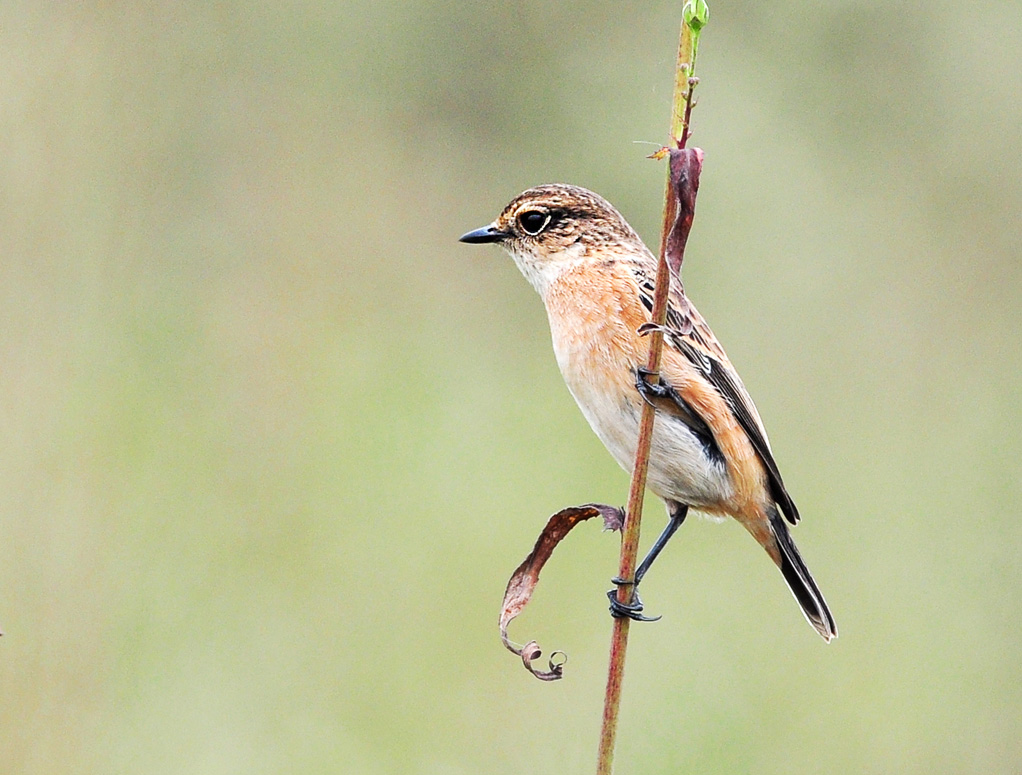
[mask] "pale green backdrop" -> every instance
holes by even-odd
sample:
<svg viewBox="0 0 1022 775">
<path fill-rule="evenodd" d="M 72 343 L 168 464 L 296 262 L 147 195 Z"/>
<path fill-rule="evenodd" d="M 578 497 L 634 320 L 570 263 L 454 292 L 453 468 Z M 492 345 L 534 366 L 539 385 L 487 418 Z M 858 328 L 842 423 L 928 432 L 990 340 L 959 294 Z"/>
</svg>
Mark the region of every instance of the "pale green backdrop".
<svg viewBox="0 0 1022 775">
<path fill-rule="evenodd" d="M 0 11 L 0 743 L 3 773 L 424 773 L 589 773 L 594 764 L 610 628 L 604 593 L 616 568 L 617 538 L 587 524 L 554 555 L 535 602 L 511 632 L 570 652 L 565 681 L 548 686 L 529 677 L 496 638 L 503 585 L 553 510 L 589 501 L 623 503 L 628 482 L 586 426 L 556 372 L 541 303 L 501 251 L 456 243 L 528 185 L 563 180 L 594 188 L 616 203 L 649 241 L 658 235 L 664 167 L 643 158 L 665 139 L 680 2 L 347 2 L 6 3 Z M 835 613 L 842 636 L 828 647 L 807 627 L 774 567 L 737 525 L 690 521 L 650 577 L 643 596 L 662 622 L 633 629 L 617 757 L 619 773 L 1017 773 L 1022 771 L 1020 335 L 1022 331 L 1022 6 L 1017 2 L 716 2 L 703 42 L 694 142 L 707 151 L 699 207 L 685 270 L 686 284 L 756 396 L 786 480 L 805 517 L 795 535 Z M 646 542 L 664 518 L 650 500 Z"/>
</svg>

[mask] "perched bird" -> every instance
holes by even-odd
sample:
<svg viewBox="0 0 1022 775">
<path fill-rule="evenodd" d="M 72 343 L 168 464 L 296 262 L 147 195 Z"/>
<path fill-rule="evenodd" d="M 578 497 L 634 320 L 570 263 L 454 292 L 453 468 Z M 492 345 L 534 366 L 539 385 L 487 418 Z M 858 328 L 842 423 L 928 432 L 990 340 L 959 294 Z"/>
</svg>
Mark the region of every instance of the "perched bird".
<svg viewBox="0 0 1022 775">
<path fill-rule="evenodd" d="M 649 346 L 638 329 L 651 321 L 657 260 L 617 210 L 601 196 L 580 187 L 558 184 L 530 188 L 509 203 L 493 223 L 461 236 L 462 243 L 499 243 L 542 297 L 547 310 L 556 359 L 567 386 L 592 428 L 620 465 L 631 473 L 634 462 L 643 401 L 651 402 L 656 409 L 647 486 L 665 501 L 670 519 L 665 530 L 636 571 L 636 585 L 692 508 L 714 516 L 731 516 L 743 525 L 774 560 L 811 625 L 828 642 L 838 634 L 834 619 L 790 535 L 785 519 L 795 525 L 800 515 L 782 480 L 757 409 L 720 344 L 675 277 L 671 283 L 659 383 L 643 370 Z M 643 620 L 641 602 L 620 605 L 612 594 L 612 613 Z"/>
</svg>

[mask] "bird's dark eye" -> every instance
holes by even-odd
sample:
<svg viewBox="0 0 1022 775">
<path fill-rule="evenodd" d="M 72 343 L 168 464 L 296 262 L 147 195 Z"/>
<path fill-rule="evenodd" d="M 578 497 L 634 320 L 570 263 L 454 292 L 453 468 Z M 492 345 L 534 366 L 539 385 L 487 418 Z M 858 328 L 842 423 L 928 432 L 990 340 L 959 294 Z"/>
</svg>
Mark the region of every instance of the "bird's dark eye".
<svg viewBox="0 0 1022 775">
<path fill-rule="evenodd" d="M 535 236 L 544 230 L 550 222 L 551 218 L 549 213 L 536 210 L 531 210 L 522 213 L 518 216 L 518 220 L 521 227 L 527 234 Z"/>
</svg>

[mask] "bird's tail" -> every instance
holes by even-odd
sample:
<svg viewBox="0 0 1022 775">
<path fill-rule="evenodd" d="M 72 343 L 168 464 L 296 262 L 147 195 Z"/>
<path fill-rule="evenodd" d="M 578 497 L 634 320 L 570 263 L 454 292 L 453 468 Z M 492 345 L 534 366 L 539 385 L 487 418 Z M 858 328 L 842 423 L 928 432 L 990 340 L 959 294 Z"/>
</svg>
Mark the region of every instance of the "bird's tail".
<svg viewBox="0 0 1022 775">
<path fill-rule="evenodd" d="M 828 643 L 838 635 L 836 624 L 824 598 L 812 577 L 792 539 L 787 526 L 777 511 L 773 509 L 770 514 L 770 525 L 779 553 L 778 565 L 787 583 L 808 621 Z"/>
</svg>

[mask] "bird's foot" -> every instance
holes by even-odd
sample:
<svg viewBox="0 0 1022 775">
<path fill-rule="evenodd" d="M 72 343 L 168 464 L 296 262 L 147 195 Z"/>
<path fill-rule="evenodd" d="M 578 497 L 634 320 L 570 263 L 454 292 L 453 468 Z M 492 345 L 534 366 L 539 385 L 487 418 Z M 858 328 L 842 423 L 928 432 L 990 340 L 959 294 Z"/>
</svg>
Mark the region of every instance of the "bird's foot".
<svg viewBox="0 0 1022 775">
<path fill-rule="evenodd" d="M 659 374 L 642 367 L 636 368 L 636 377 L 635 384 L 636 388 L 645 401 L 652 404 L 655 399 L 662 399 L 670 396 L 671 388 L 658 381 L 654 383 L 648 379 L 652 376 L 657 376 L 659 379 Z"/>
<path fill-rule="evenodd" d="M 651 622 L 659 620 L 661 616 L 649 617 L 642 615 L 643 605 L 637 589 L 633 589 L 633 603 L 621 603 L 617 597 L 617 588 L 607 591 L 607 596 L 610 602 L 609 610 L 613 618 L 627 618 L 637 621 Z M 615 576 L 611 581 L 617 586 L 635 585 L 634 581 L 626 580 Z"/>
</svg>

